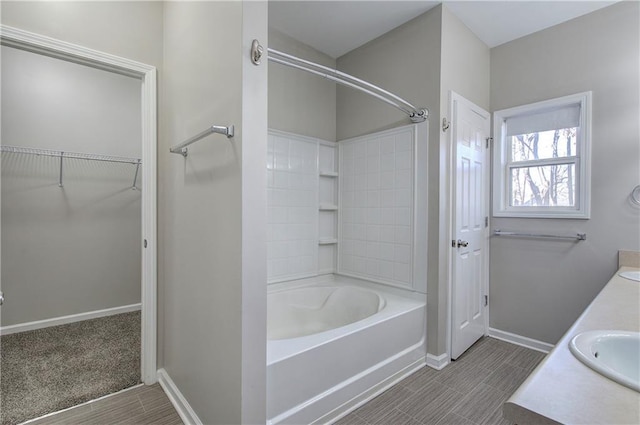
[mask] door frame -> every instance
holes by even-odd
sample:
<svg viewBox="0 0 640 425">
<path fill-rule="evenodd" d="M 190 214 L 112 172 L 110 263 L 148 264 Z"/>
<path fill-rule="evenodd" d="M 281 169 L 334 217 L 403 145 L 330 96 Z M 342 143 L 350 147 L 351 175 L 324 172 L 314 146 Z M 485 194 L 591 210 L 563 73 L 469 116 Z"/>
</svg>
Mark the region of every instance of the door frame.
<svg viewBox="0 0 640 425">
<path fill-rule="evenodd" d="M 139 79 L 141 84 L 142 163 L 141 218 L 142 230 L 141 247 L 142 253 L 141 278 L 141 380 L 148 385 L 157 382 L 157 179 L 157 72 L 155 67 L 135 61 L 5 25 L 0 25 L 0 44 L 11 47 Z"/>
<path fill-rule="evenodd" d="M 453 271 L 454 257 L 450 241 L 454 241 L 454 230 L 455 201 L 457 185 L 456 164 L 457 152 L 453 135 L 457 117 L 454 112 L 454 102 L 464 102 L 482 109 L 456 92 L 449 90 L 449 116 L 451 117 L 448 128 L 447 143 L 449 156 L 448 161 L 449 176 L 448 193 L 447 232 L 446 244 L 448 248 L 447 263 L 447 305 L 446 338 L 447 360 L 451 361 L 452 347 L 452 340 L 453 300 L 452 296 L 453 284 Z M 488 218 L 488 222 L 485 228 L 485 256 L 483 268 L 484 278 L 484 292 L 488 297 L 489 293 L 490 235 L 491 218 L 490 214 L 491 194 L 491 143 L 485 152 L 487 168 L 485 183 L 486 195 L 485 213 Z M 484 331 L 485 337 L 489 332 L 490 301 L 484 316 Z M 489 124 L 489 132 L 486 137 L 491 138 L 491 113 L 485 110 Z"/>
</svg>

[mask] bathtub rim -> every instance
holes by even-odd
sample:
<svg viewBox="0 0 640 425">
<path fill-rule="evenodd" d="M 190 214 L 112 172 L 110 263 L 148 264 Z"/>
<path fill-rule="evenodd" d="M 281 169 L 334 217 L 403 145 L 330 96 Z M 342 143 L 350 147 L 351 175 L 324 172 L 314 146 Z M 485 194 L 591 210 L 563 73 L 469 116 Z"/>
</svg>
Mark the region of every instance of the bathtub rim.
<svg viewBox="0 0 640 425">
<path fill-rule="evenodd" d="M 277 297 L 281 294 L 286 294 L 290 292 L 305 291 L 313 291 L 317 289 L 331 289 L 324 299 L 323 304 L 337 291 L 348 290 L 365 293 L 369 296 L 375 297 L 375 301 L 370 305 L 376 310 L 368 315 L 359 319 L 337 326 L 320 331 L 301 335 L 282 338 L 269 338 L 270 329 L 269 328 L 269 314 L 267 314 L 267 341 L 277 341 L 293 339 L 317 334 L 348 326 L 365 320 L 379 313 L 385 309 L 387 305 L 387 299 L 383 293 L 359 286 L 351 285 L 332 285 L 317 284 L 308 286 L 291 288 L 286 290 L 272 292 L 267 295 Z M 281 304 L 282 300 L 278 300 L 277 304 Z M 310 309 L 315 310 L 312 306 Z M 268 299 L 268 307 L 270 302 Z"/>
<path fill-rule="evenodd" d="M 373 315 L 366 318 L 340 327 L 309 335 L 285 339 L 267 340 L 267 352 L 266 361 L 267 367 L 341 338 L 346 337 L 363 329 L 369 328 L 384 320 L 389 320 L 412 311 L 426 307 L 426 298 L 425 294 L 394 288 L 364 280 L 332 274 L 312 278 L 286 282 L 270 285 L 278 288 L 268 288 L 268 294 L 307 287 L 326 286 L 341 286 L 334 283 L 363 288 L 373 291 L 385 299 L 385 307 Z M 426 331 L 426 323 L 423 327 Z"/>
<path fill-rule="evenodd" d="M 340 282 L 344 282 L 350 285 L 363 287 L 370 289 L 403 297 L 412 299 L 417 301 L 426 302 L 427 294 L 415 290 L 393 286 L 368 280 L 346 275 L 342 275 L 337 273 L 330 273 L 306 278 L 270 283 L 267 286 L 267 294 L 293 289 L 302 288 L 308 286 L 314 286 L 321 283 Z"/>
</svg>

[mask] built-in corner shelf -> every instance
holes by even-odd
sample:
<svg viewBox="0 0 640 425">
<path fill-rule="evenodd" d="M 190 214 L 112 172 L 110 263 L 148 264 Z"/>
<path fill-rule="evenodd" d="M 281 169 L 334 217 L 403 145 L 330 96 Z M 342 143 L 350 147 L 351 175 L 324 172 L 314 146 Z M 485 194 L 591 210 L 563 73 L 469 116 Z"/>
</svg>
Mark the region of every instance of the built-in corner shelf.
<svg viewBox="0 0 640 425">
<path fill-rule="evenodd" d="M 335 238 L 323 238 L 322 240 L 321 238 L 318 242 L 319 245 L 334 245 L 338 243 L 338 240 Z"/>
<path fill-rule="evenodd" d="M 326 143 L 319 146 L 318 168 L 317 168 L 319 188 L 318 199 L 318 269 L 320 274 L 325 273 L 335 273 L 337 269 L 338 234 L 339 192 L 338 179 L 339 173 L 337 168 L 338 158 L 338 148 L 336 143 Z"/>
</svg>

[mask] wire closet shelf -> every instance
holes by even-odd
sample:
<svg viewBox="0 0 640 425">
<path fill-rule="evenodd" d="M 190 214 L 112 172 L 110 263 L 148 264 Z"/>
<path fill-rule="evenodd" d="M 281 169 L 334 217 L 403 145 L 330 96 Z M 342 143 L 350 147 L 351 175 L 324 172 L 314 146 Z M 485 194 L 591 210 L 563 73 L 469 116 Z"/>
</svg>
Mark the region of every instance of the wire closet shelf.
<svg viewBox="0 0 640 425">
<path fill-rule="evenodd" d="M 36 148 L 12 146 L 8 145 L 0 145 L 0 152 L 5 153 L 25 154 L 30 155 L 53 157 L 60 159 L 59 174 L 59 186 L 63 188 L 63 159 L 73 159 L 117 163 L 124 163 L 136 165 L 132 189 L 137 189 L 136 185 L 140 167 L 143 161 L 139 158 L 135 158 L 115 156 L 95 154 L 72 152 Z"/>
<path fill-rule="evenodd" d="M 388 91 L 366 81 L 335 69 L 302 59 L 292 55 L 270 48 L 268 48 L 268 60 L 283 65 L 287 66 L 307 72 L 366 93 L 392 106 L 406 114 L 415 123 L 424 122 L 428 117 L 428 110 L 425 108 L 418 108 L 404 99 Z"/>
</svg>

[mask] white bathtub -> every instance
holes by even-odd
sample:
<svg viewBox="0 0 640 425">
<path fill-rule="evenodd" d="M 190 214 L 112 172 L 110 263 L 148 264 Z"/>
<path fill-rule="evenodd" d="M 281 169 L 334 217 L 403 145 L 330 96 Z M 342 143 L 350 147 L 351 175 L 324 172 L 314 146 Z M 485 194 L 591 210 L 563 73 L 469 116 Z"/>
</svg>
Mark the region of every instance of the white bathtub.
<svg viewBox="0 0 640 425">
<path fill-rule="evenodd" d="M 425 364 L 425 323 L 426 311 L 425 294 L 414 294 L 350 278 L 336 277 L 320 280 L 271 285 L 268 294 L 267 393 L 267 415 L 269 424 L 287 423 L 297 424 L 326 423 L 338 418 L 400 379 Z"/>
<path fill-rule="evenodd" d="M 371 316 L 384 308 L 386 304 L 385 298 L 373 291 L 355 286 L 311 286 L 275 292 L 268 294 L 267 339 L 271 340 L 290 339 L 315 334 L 348 325 Z"/>
</svg>

